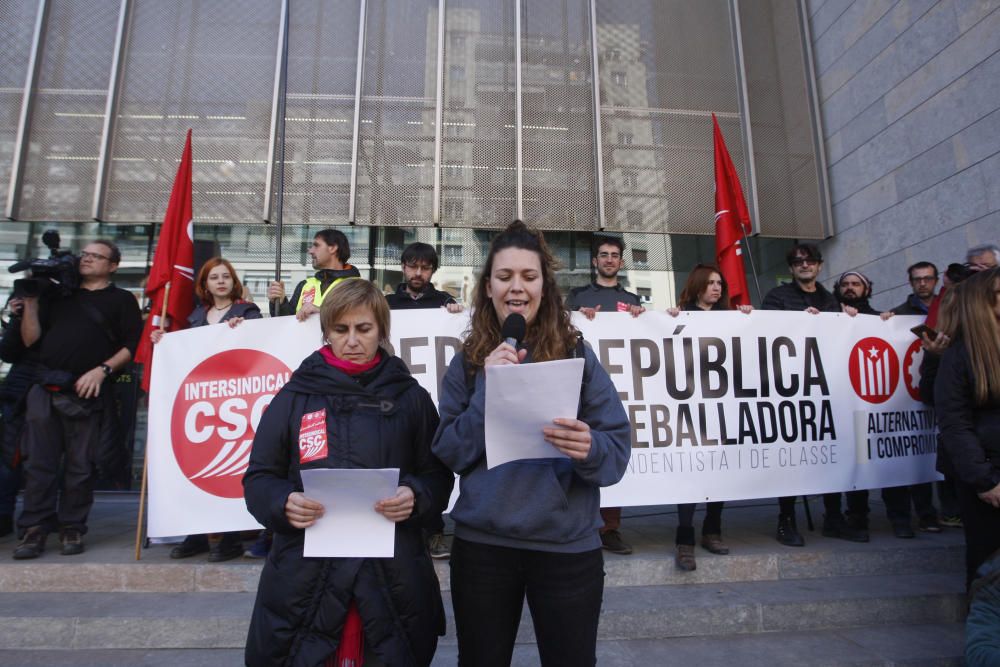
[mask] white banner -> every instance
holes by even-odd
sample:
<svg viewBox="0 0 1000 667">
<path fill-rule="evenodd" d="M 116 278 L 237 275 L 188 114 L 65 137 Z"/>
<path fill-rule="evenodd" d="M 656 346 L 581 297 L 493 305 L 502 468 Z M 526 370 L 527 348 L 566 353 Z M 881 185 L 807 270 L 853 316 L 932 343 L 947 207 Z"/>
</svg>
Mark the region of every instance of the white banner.
<svg viewBox="0 0 1000 667">
<path fill-rule="evenodd" d="M 593 322 L 574 314 L 574 320 L 616 384 L 632 425 L 632 455 L 624 480 L 602 492 L 605 506 L 625 506 L 796 495 L 901 485 L 933 480 L 936 443 L 933 413 L 916 399 L 922 348 L 909 330 L 920 318 L 897 316 L 884 323 L 877 317 L 754 311 L 750 316 L 736 312 L 682 313 L 676 318 L 652 311 L 634 319 L 623 313 L 600 313 Z M 256 425 L 268 403 L 299 363 L 322 343 L 317 317 L 302 323 L 288 317 L 244 322 L 240 327 L 209 326 L 166 335 L 156 349 L 149 408 L 149 536 L 155 537 L 256 528 L 243 503 L 241 483 Z M 395 350 L 436 401 L 440 380 L 457 350 L 468 318 L 438 310 L 393 311 L 392 340 Z"/>
</svg>

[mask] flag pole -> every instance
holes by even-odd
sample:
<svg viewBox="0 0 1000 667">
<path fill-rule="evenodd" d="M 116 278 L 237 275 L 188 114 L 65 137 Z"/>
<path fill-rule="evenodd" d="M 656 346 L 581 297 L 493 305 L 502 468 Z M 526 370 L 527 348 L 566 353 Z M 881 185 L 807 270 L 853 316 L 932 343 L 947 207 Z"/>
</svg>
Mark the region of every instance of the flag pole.
<svg viewBox="0 0 1000 667">
<path fill-rule="evenodd" d="M 751 274 L 754 280 L 755 287 L 758 295 L 758 302 L 762 303 L 763 300 L 762 293 L 756 268 L 750 248 L 750 242 L 744 226 L 740 223 L 740 227 L 743 234 L 743 250 L 746 254 L 749 260 L 751 270 Z"/>
<path fill-rule="evenodd" d="M 275 226 L 276 257 L 275 262 L 275 281 L 281 281 L 283 234 L 283 193 L 284 189 L 286 117 L 288 45 L 288 28 L 287 3 L 283 3 L 281 48 L 278 77 L 278 96 L 276 113 L 278 141 L 276 158 L 277 164 L 274 220 Z M 270 314 L 274 316 L 278 315 L 281 300 L 276 298 L 271 301 L 270 308 Z"/>
<path fill-rule="evenodd" d="M 137 521 L 135 543 L 135 561 L 141 560 L 141 551 L 143 539 L 142 533 L 143 523 L 148 485 L 148 451 L 144 451 L 143 473 L 140 490 L 139 507 Z M 166 326 L 166 320 L 171 284 L 169 280 L 165 285 L 164 296 L 160 316 L 160 331 L 164 333 Z"/>
</svg>

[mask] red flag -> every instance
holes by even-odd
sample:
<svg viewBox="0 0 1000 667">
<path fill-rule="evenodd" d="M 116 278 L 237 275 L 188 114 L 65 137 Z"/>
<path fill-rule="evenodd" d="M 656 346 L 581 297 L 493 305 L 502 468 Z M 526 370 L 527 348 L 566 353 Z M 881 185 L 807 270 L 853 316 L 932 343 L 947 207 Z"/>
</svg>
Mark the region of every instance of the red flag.
<svg viewBox="0 0 1000 667">
<path fill-rule="evenodd" d="M 742 241 L 744 232 L 749 235 L 752 231 L 751 221 L 737 173 L 726 146 L 719 126 L 714 114 L 712 114 L 714 129 L 715 212 L 716 237 L 716 262 L 729 288 L 730 300 L 733 305 L 750 305 L 750 295 L 747 285 L 742 255 Z"/>
<path fill-rule="evenodd" d="M 164 298 L 168 299 L 166 311 L 168 316 L 166 331 L 175 331 L 186 327 L 188 318 L 194 307 L 193 280 L 193 234 L 191 131 L 189 130 L 180 164 L 175 179 L 145 290 L 152 304 L 137 351 L 135 361 L 145 365 L 141 386 L 148 393 L 152 363 L 152 346 L 150 335 L 154 329 L 160 329 Z"/>
</svg>

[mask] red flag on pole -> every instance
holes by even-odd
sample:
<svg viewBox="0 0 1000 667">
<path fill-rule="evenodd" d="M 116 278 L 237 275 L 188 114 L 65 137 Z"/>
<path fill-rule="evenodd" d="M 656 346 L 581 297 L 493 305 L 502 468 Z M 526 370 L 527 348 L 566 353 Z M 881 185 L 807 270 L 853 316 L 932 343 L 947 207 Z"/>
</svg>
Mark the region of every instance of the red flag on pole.
<svg viewBox="0 0 1000 667">
<path fill-rule="evenodd" d="M 726 146 L 716 118 L 712 113 L 714 129 L 715 212 L 716 238 L 716 262 L 729 287 L 730 300 L 733 305 L 750 305 L 750 296 L 744 269 L 742 241 L 745 233 L 749 235 L 752 231 L 751 221 L 737 173 Z"/>
<path fill-rule="evenodd" d="M 193 253 L 192 175 L 191 130 L 189 128 L 182 157 L 177 172 L 161 230 L 145 292 L 152 304 L 136 354 L 136 362 L 145 364 L 141 385 L 148 393 L 152 367 L 152 346 L 150 335 L 155 328 L 174 331 L 187 327 L 187 319 L 194 307 L 193 282 Z M 160 322 L 165 312 L 167 316 L 165 324 Z"/>
</svg>

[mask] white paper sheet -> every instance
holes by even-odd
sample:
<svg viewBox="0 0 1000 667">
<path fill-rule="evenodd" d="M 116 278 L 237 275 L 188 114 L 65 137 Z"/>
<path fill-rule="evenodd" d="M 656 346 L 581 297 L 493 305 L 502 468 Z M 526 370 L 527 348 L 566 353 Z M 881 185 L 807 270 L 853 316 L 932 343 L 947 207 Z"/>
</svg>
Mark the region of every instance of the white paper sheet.
<svg viewBox="0 0 1000 667">
<path fill-rule="evenodd" d="M 485 443 L 488 469 L 514 460 L 567 457 L 543 439 L 542 428 L 552 426 L 554 418 L 575 418 L 577 414 L 584 366 L 584 359 L 567 359 L 558 361 L 486 367 Z"/>
<path fill-rule="evenodd" d="M 309 469 L 301 471 L 305 497 L 322 503 L 325 509 L 324 515 L 312 526 L 306 529 L 303 556 L 308 557 L 390 557 L 394 555 L 395 523 L 375 511 L 374 506 L 377 501 L 394 496 L 398 487 L 399 469 Z"/>
</svg>

